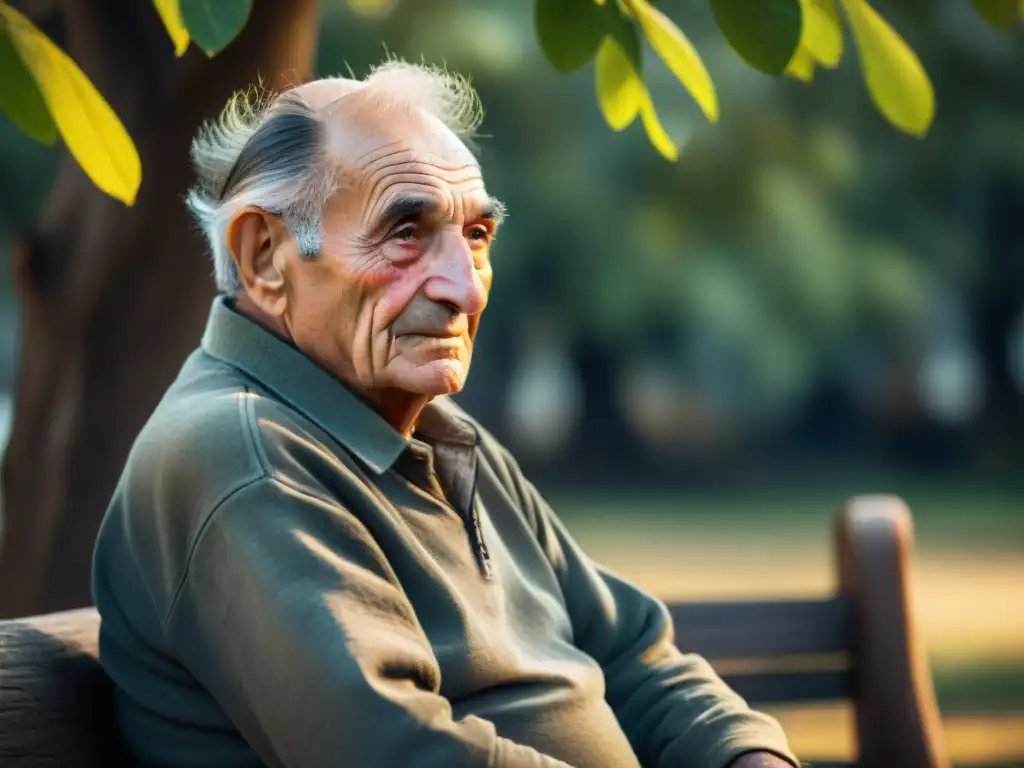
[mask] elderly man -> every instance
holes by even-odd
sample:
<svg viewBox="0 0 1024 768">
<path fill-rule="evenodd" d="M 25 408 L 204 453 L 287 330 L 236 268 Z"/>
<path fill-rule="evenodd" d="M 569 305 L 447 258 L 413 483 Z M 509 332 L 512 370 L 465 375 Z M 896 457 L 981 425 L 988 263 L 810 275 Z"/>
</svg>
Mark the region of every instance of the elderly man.
<svg viewBox="0 0 1024 768">
<path fill-rule="evenodd" d="M 463 142 L 480 121 L 479 102 L 465 81 L 430 69 L 390 61 L 362 81 L 328 79 L 305 84 L 257 106 L 237 97 L 192 146 L 200 181 L 188 200 L 210 243 L 219 290 L 204 337 L 137 439 L 100 533 L 94 560 L 94 593 L 102 617 L 101 660 L 118 687 L 118 720 L 131 757 L 146 766 L 429 767 L 715 768 L 795 765 L 777 722 L 752 710 L 718 679 L 704 660 L 677 651 L 666 611 L 658 601 L 590 561 L 502 446 L 446 397 L 463 387 L 492 276 L 489 254 L 504 208 L 485 189 L 479 166 Z"/>
</svg>

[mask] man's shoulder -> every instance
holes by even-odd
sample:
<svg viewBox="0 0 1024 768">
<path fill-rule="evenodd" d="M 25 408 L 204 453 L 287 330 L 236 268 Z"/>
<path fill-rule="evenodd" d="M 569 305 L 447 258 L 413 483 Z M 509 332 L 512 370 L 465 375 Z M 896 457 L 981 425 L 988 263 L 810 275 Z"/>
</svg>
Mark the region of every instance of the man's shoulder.
<svg viewBox="0 0 1024 768">
<path fill-rule="evenodd" d="M 146 584 L 154 604 L 166 611 L 203 531 L 231 501 L 258 483 L 272 483 L 283 474 L 297 471 L 284 465 L 290 453 L 293 463 L 305 461 L 296 445 L 313 445 L 315 427 L 289 406 L 242 377 L 218 375 L 214 382 L 178 381 L 169 390 L 140 433 L 132 449 L 97 540 L 94 568 L 112 574 L 123 571 L 128 556 Z"/>
<path fill-rule="evenodd" d="M 258 473 L 260 469 L 250 433 L 253 394 L 239 381 L 217 389 L 205 390 L 190 389 L 178 390 L 172 387 L 139 434 L 125 468 L 126 482 L 174 481 L 182 484 L 181 490 L 195 491 L 208 487 L 213 490 L 223 482 L 229 484 L 244 476 Z"/>
<path fill-rule="evenodd" d="M 126 466 L 125 481 L 151 484 L 157 482 L 183 500 L 188 497 L 200 509 L 210 509 L 222 497 L 255 480 L 277 474 L 282 463 L 295 459 L 294 445 L 319 444 L 319 430 L 309 419 L 257 384 L 242 378 L 221 377 L 215 386 L 196 386 L 172 387 L 139 435 Z"/>
</svg>

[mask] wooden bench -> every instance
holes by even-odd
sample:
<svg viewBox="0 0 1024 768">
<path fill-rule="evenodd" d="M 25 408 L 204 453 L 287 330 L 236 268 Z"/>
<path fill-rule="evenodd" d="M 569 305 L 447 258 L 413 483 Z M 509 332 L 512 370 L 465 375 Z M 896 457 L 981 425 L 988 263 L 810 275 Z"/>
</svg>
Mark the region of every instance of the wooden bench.
<svg viewBox="0 0 1024 768">
<path fill-rule="evenodd" d="M 893 497 L 864 497 L 851 500 L 838 516 L 835 538 L 839 590 L 833 596 L 812 600 L 678 603 L 670 605 L 680 647 L 707 656 L 738 692 L 757 705 L 852 699 L 855 714 L 859 765 L 869 768 L 944 768 L 948 765 L 930 676 L 911 619 L 908 567 L 912 543 L 911 516 L 902 502 Z M 112 721 L 112 685 L 97 661 L 98 616 L 91 608 L 28 619 L 0 622 L 0 767 L 57 766 L 64 768 L 108 767 L 125 764 Z"/>
</svg>

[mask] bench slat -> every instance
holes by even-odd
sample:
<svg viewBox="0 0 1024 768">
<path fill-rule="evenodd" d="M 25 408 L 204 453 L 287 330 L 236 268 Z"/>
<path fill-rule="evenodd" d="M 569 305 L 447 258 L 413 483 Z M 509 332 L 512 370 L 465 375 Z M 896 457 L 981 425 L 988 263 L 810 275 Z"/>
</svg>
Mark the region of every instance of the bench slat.
<svg viewBox="0 0 1024 768">
<path fill-rule="evenodd" d="M 826 701 L 853 698 L 852 677 L 849 672 L 840 670 L 816 671 L 787 672 L 782 674 L 762 673 L 726 676 L 725 681 L 750 704 L 770 704 Z"/>
<path fill-rule="evenodd" d="M 757 658 L 787 655 L 821 655 L 850 651 L 853 634 L 853 622 L 850 602 L 840 595 L 821 599 L 782 601 L 679 602 L 668 606 L 674 624 L 677 644 L 684 651 L 697 653 L 713 661 L 728 659 Z"/>
</svg>

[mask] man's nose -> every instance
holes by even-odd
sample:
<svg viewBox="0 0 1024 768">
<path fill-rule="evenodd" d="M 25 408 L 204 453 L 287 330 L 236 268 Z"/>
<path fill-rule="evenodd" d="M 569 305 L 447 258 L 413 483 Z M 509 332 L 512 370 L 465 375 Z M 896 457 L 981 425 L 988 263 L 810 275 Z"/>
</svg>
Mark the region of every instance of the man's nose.
<svg viewBox="0 0 1024 768">
<path fill-rule="evenodd" d="M 447 303 L 463 314 L 473 315 L 482 311 L 486 305 L 488 290 L 475 266 L 472 251 L 462 234 L 446 233 L 438 239 L 437 247 L 430 262 L 430 270 L 424 289 L 425 296 L 433 301 Z"/>
</svg>

